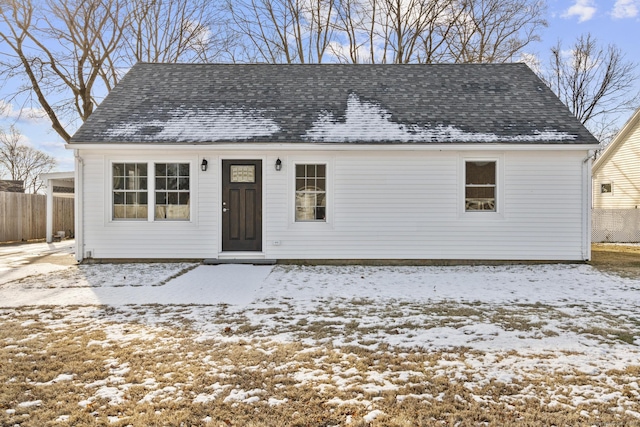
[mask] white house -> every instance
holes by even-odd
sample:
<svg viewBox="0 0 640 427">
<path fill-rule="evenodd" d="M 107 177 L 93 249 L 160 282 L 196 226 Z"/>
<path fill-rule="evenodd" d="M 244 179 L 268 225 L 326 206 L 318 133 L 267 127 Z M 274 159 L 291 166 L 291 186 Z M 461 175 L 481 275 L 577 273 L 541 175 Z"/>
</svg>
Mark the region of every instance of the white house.
<svg viewBox="0 0 640 427">
<path fill-rule="evenodd" d="M 640 205 L 640 109 L 638 109 L 606 148 L 598 159 L 594 162 L 592 170 L 593 180 L 593 207 L 599 209 L 637 209 Z"/>
<path fill-rule="evenodd" d="M 314 260 L 345 259 L 372 260 L 586 260 L 590 258 L 591 155 L 598 142 L 525 64 L 439 65 L 304 65 L 136 64 L 73 137 L 67 147 L 75 151 L 77 211 L 76 243 L 78 261 L 87 258 L 107 259 Z"/>
<path fill-rule="evenodd" d="M 640 109 L 638 109 L 627 122 L 595 162 L 592 169 L 593 183 L 593 206 L 592 241 L 597 242 L 640 242 L 640 174 Z"/>
</svg>

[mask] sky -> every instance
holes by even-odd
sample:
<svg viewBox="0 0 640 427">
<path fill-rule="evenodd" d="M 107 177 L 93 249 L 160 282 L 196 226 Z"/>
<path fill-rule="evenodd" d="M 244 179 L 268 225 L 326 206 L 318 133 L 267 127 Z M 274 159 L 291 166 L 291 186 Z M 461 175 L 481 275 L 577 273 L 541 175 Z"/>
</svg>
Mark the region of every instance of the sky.
<svg viewBox="0 0 640 427">
<path fill-rule="evenodd" d="M 540 59 L 544 68 L 549 48 L 561 40 L 567 49 L 582 34 L 590 33 L 602 45 L 613 44 L 620 48 L 628 60 L 640 63 L 640 0 L 547 0 L 548 10 L 548 27 L 541 31 L 541 41 L 530 46 L 525 53 L 536 55 Z M 65 149 L 63 140 L 52 130 L 49 122 L 45 119 L 28 119 L 28 114 L 21 114 L 18 106 L 9 104 L 5 110 L 6 118 L 0 118 L 0 126 L 6 128 L 13 122 L 23 135 L 26 143 L 56 158 L 58 163 L 54 171 L 73 171 L 73 152 Z M 618 118 L 618 127 L 622 126 L 631 115 L 630 112 Z M 636 86 L 640 92 L 640 80 Z"/>
</svg>

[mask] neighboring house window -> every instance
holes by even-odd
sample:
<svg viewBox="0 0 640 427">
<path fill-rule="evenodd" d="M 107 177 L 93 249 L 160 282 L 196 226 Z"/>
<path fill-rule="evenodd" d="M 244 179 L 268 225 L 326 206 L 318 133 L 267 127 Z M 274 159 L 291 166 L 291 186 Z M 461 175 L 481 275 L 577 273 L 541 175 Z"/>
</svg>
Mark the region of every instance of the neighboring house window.
<svg viewBox="0 0 640 427">
<path fill-rule="evenodd" d="M 190 214 L 190 208 L 189 204 L 190 194 L 190 188 L 189 163 L 155 163 L 155 219 L 189 220 Z"/>
<path fill-rule="evenodd" d="M 113 219 L 147 219 L 148 211 L 147 176 L 147 163 L 114 163 L 112 167 L 113 191 Z"/>
<path fill-rule="evenodd" d="M 497 161 L 465 161 L 465 211 L 496 211 L 497 202 L 496 198 L 497 166 Z"/>
<path fill-rule="evenodd" d="M 602 194 L 608 194 L 612 193 L 612 183 L 601 183 L 600 188 L 601 195 Z"/>
<path fill-rule="evenodd" d="M 317 221 L 326 222 L 326 165 L 322 164 L 297 164 L 295 168 L 295 219 L 297 222 L 310 221 Z"/>
</svg>

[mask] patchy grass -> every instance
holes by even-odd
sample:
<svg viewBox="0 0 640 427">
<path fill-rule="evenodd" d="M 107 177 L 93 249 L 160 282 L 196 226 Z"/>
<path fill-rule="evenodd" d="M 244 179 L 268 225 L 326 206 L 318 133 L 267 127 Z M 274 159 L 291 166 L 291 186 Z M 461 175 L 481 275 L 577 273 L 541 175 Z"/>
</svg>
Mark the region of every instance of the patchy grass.
<svg viewBox="0 0 640 427">
<path fill-rule="evenodd" d="M 544 303 L 520 297 L 481 300 L 479 292 L 467 301 L 452 294 L 419 298 L 388 296 L 384 298 L 337 296 L 334 291 L 323 291 L 301 303 L 287 293 L 268 296 L 244 308 L 220 305 L 44 306 L 0 309 L 0 426 L 88 425 L 337 426 L 494 425 L 640 426 L 640 318 L 630 296 L 639 289 L 636 281 L 616 278 L 611 275 L 640 278 L 640 251 L 633 247 L 621 257 L 617 247 L 594 248 L 594 267 L 605 272 L 615 287 L 592 286 L 601 298 L 573 298 L 581 283 L 557 275 L 558 298 L 546 298 Z M 81 265 L 73 276 L 66 272 L 9 284 L 17 289 L 92 288 L 166 285 L 164 278 L 178 276 L 194 268 L 193 264 L 164 265 L 150 283 L 134 268 L 118 270 L 114 277 Z M 339 279 L 345 286 L 376 285 L 375 275 L 389 271 L 383 268 L 278 266 L 278 272 L 295 271 L 295 286 L 318 286 Z M 521 286 L 536 288 L 538 275 L 553 267 L 543 265 L 526 269 L 529 280 Z M 584 275 L 593 270 L 588 266 L 569 267 Z M 411 279 L 416 269 L 406 268 L 397 270 Z"/>
<path fill-rule="evenodd" d="M 468 334 L 475 333 L 479 328 L 486 327 L 484 334 L 495 335 L 507 333 L 520 338 L 540 339 L 544 337 L 556 337 L 568 333 L 584 336 L 604 344 L 619 340 L 633 345 L 638 335 L 638 320 L 631 314 L 618 314 L 614 316 L 598 310 L 587 304 L 574 304 L 567 310 L 539 303 L 527 304 L 497 305 L 444 301 L 429 304 L 400 301 L 387 301 L 385 305 L 375 304 L 363 305 L 361 300 L 350 300 L 325 298 L 314 311 L 304 312 L 292 305 L 277 306 L 267 309 L 261 307 L 210 321 L 227 325 L 234 333 L 267 339 L 284 334 L 298 341 L 328 343 L 337 341 L 375 347 L 381 342 L 387 342 L 380 337 L 397 336 L 399 341 L 404 337 L 414 337 L 428 330 L 468 330 Z"/>
<path fill-rule="evenodd" d="M 592 244 L 592 259 L 589 263 L 597 269 L 606 273 L 610 273 L 630 278 L 640 278 L 640 246 L 636 245 L 612 244 L 597 244 Z"/>
<path fill-rule="evenodd" d="M 43 426 L 59 420 L 72 425 L 183 425 L 248 426 L 271 425 L 312 426 L 341 425 L 367 426 L 458 425 L 637 425 L 640 421 L 640 365 L 631 365 L 623 369 L 587 371 L 570 362 L 575 354 L 499 352 L 488 354 L 463 348 L 440 350 L 399 348 L 389 345 L 363 345 L 356 343 L 373 332 L 359 320 L 323 323 L 291 317 L 287 332 L 315 338 L 320 343 L 276 342 L 254 336 L 258 328 L 236 316 L 233 329 L 202 340 L 188 319 L 198 311 L 188 306 L 171 307 L 150 305 L 124 308 L 84 307 L 0 310 L 0 361 L 0 425 Z M 449 305 L 440 310 L 424 308 L 434 316 L 434 324 L 454 325 L 446 319 L 472 315 L 480 321 L 494 321 L 520 331 L 530 331 L 545 326 L 523 318 L 523 310 L 534 310 L 541 316 L 546 307 L 487 309 Z M 331 341 L 344 332 L 355 336 L 354 344 L 334 347 Z M 581 333 L 602 336 L 616 335 L 611 330 L 585 330 Z M 377 311 L 358 300 L 353 303 L 371 316 Z M 224 318 L 227 308 L 216 306 L 207 312 Z M 389 306 L 376 312 L 381 316 L 398 309 Z M 260 316 L 279 316 L 280 310 L 261 312 Z M 339 318 L 353 309 L 348 307 L 335 315 Z M 415 325 L 403 322 L 396 327 L 406 329 Z"/>
</svg>

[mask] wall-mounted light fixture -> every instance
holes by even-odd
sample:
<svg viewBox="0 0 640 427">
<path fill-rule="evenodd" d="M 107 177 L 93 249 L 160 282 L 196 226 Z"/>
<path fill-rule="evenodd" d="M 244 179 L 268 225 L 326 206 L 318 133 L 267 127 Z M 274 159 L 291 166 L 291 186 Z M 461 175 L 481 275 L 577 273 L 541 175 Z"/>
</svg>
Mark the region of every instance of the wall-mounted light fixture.
<svg viewBox="0 0 640 427">
<path fill-rule="evenodd" d="M 278 158 L 275 163 L 275 169 L 276 171 L 280 171 L 282 168 L 282 161 Z"/>
<path fill-rule="evenodd" d="M 206 171 L 208 166 L 208 162 L 207 160 L 203 158 L 201 165 L 201 169 L 202 171 Z"/>
</svg>

